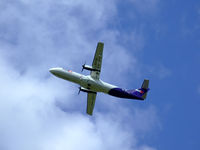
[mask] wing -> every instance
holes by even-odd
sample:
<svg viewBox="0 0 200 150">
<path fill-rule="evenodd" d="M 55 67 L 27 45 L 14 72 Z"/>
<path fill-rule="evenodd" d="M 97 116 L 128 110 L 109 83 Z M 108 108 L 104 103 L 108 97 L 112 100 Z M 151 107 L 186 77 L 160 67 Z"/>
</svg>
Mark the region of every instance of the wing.
<svg viewBox="0 0 200 150">
<path fill-rule="evenodd" d="M 96 93 L 88 93 L 87 100 L 87 114 L 92 115 L 93 114 L 93 110 L 95 105 L 96 95 Z"/>
<path fill-rule="evenodd" d="M 100 74 L 101 70 L 102 60 L 103 55 L 103 51 L 104 43 L 99 42 L 97 45 L 96 51 L 95 54 L 92 65 L 92 68 L 99 70 L 97 71 L 91 71 L 91 77 L 95 79 L 99 79 Z"/>
</svg>

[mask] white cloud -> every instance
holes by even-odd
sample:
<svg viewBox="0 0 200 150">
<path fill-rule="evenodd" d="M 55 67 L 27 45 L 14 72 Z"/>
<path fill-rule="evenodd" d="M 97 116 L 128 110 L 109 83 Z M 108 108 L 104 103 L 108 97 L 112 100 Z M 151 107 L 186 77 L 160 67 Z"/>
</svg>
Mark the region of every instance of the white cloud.
<svg viewBox="0 0 200 150">
<path fill-rule="evenodd" d="M 50 0 L 44 1 L 28 1 L 22 0 L 17 2 L 5 1 L 1 1 L 1 5 L 5 8 L 0 14 L 0 63 L 1 69 L 0 88 L 0 149 L 4 150 L 17 150 L 30 149 L 47 150 L 55 149 L 59 150 L 70 149 L 130 149 L 153 149 L 146 145 L 139 145 L 138 141 L 141 137 L 135 133 L 139 133 L 144 134 L 154 128 L 159 121 L 157 117 L 156 108 L 150 107 L 144 109 L 136 108 L 130 109 L 116 102 L 110 101 L 108 105 L 110 111 L 105 113 L 99 111 L 96 105 L 94 117 L 90 117 L 81 113 L 85 108 L 86 97 L 82 95 L 79 97 L 74 94 L 76 89 L 69 84 L 50 75 L 48 69 L 51 67 L 68 65 L 78 70 L 86 57 L 92 59 L 97 41 L 102 40 L 105 42 L 105 49 L 104 70 L 108 76 L 101 75 L 108 80 L 112 81 L 116 80 L 132 67 L 138 64 L 136 58 L 126 51 L 124 47 L 117 42 L 118 32 L 107 28 L 107 25 L 117 11 L 116 1 L 113 0 L 100 2 L 92 0 L 86 2 L 82 1 L 54 1 Z M 112 75 L 116 70 L 118 70 L 118 74 Z M 115 63 L 116 59 L 119 63 Z"/>
<path fill-rule="evenodd" d="M 10 67 L 6 63 L 1 61 L 2 66 L 4 66 L 1 71 L 2 77 L 0 80 L 2 85 L 0 93 L 1 97 L 0 106 L 0 122 L 1 141 L 0 145 L 6 149 L 16 149 L 14 150 L 23 149 L 38 149 L 47 150 L 59 149 L 57 150 L 71 149 L 132 149 L 133 145 L 137 150 L 137 132 L 142 133 L 151 128 L 153 123 L 157 124 L 158 119 L 149 119 L 149 116 L 154 117 L 158 116 L 154 112 L 155 108 L 145 109 L 133 109 L 135 112 L 129 110 L 118 105 L 118 109 L 107 113 L 99 113 L 96 111 L 93 119 L 84 114 L 85 115 L 79 114 L 80 110 L 71 112 L 69 111 L 64 112 L 55 105 L 55 98 L 65 97 L 66 101 L 70 101 L 70 96 L 73 100 L 75 97 L 68 93 L 73 89 L 65 87 L 63 83 L 58 83 L 55 79 L 49 78 L 42 80 L 35 78 L 29 77 L 26 73 L 22 75 L 18 74 L 16 69 Z"/>
<path fill-rule="evenodd" d="M 157 149 L 147 146 L 143 146 L 138 149 L 139 150 L 155 150 Z"/>
</svg>

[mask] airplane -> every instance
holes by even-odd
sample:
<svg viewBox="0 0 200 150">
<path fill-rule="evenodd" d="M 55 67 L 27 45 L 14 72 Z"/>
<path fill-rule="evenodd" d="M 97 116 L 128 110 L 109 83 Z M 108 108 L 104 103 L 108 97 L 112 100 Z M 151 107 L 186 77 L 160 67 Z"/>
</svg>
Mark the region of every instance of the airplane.
<svg viewBox="0 0 200 150">
<path fill-rule="evenodd" d="M 71 70 L 66 70 L 62 68 L 58 67 L 59 68 L 52 68 L 48 70 L 54 75 L 65 80 L 67 80 L 76 84 L 80 85 L 78 94 L 80 91 L 88 93 L 87 94 L 87 108 L 86 110 L 87 114 L 92 116 L 96 98 L 97 92 L 102 92 L 116 97 L 129 99 L 144 100 L 146 97 L 149 90 L 149 80 L 145 79 L 144 80 L 142 85 L 141 88 L 136 89 L 132 90 L 127 90 L 105 82 L 101 80 L 100 81 L 100 76 L 102 63 L 103 53 L 104 43 L 100 42 L 98 42 L 95 54 L 93 61 L 92 66 L 86 65 L 87 64 L 82 65 L 82 72 L 84 69 L 90 71 L 90 75 L 85 75 L 74 72 Z"/>
</svg>

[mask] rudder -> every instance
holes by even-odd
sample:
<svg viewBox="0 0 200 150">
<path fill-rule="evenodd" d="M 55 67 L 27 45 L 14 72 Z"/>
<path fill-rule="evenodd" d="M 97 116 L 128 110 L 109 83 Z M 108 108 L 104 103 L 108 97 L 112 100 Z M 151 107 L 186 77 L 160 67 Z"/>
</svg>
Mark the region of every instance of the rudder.
<svg viewBox="0 0 200 150">
<path fill-rule="evenodd" d="M 144 93 L 145 94 L 141 96 L 143 97 L 141 98 L 146 99 L 147 93 L 149 89 L 148 86 L 149 88 L 149 80 L 146 79 L 145 78 L 141 87 L 143 89 L 148 90 Z"/>
<path fill-rule="evenodd" d="M 141 88 L 146 89 L 148 89 L 149 85 L 149 80 L 145 79 L 144 79 L 143 83 L 141 87 Z"/>
</svg>

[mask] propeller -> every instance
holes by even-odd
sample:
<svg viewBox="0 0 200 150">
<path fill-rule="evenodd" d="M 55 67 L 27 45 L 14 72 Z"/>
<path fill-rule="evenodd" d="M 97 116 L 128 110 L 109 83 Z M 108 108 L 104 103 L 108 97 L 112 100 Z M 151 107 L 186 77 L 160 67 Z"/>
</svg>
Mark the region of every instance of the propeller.
<svg viewBox="0 0 200 150">
<path fill-rule="evenodd" d="M 86 60 L 85 62 L 82 66 L 82 69 L 81 71 L 82 73 L 86 64 Z"/>
<path fill-rule="evenodd" d="M 81 88 L 82 87 L 79 87 L 78 96 L 80 94 Z"/>
</svg>

